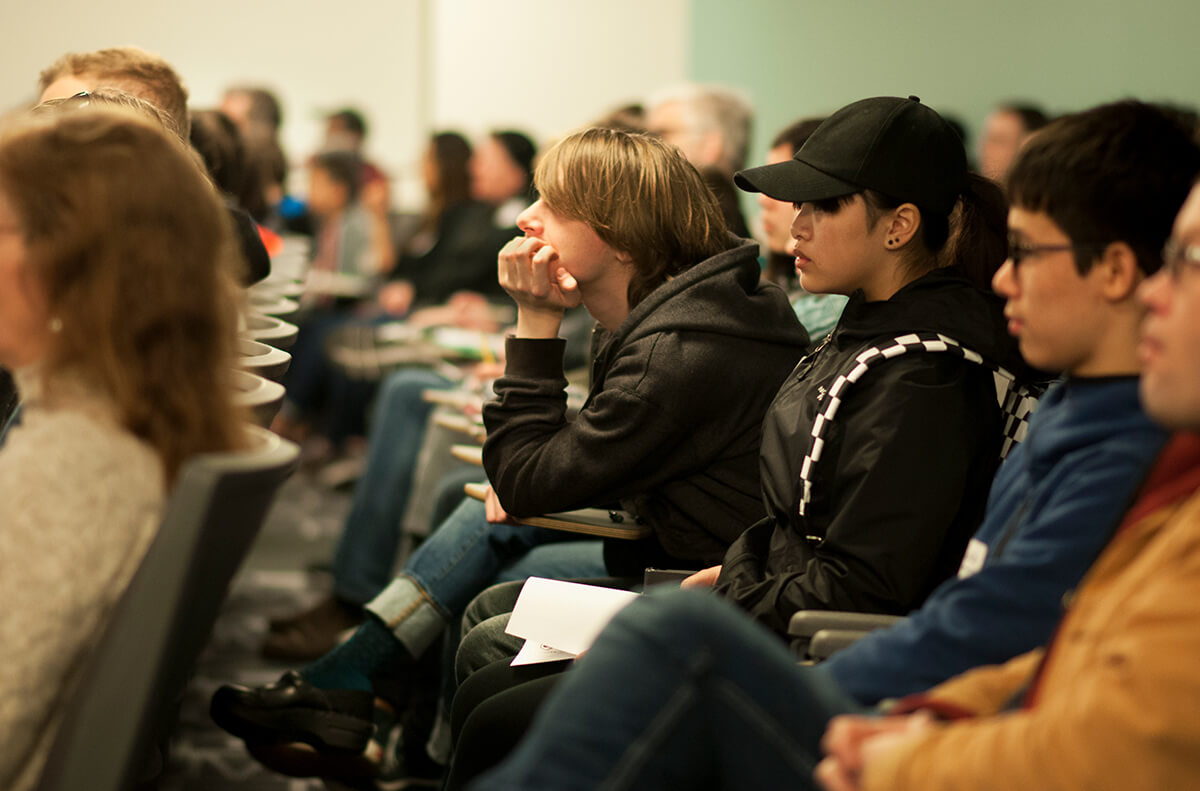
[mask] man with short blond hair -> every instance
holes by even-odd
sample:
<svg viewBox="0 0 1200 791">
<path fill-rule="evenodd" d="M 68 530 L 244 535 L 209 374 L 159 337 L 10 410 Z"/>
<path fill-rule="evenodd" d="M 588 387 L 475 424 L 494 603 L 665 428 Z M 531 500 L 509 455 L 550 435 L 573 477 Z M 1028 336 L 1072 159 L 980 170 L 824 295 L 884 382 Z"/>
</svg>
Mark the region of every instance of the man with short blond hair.
<svg viewBox="0 0 1200 791">
<path fill-rule="evenodd" d="M 188 139 L 190 126 L 187 108 L 188 92 L 177 72 L 160 56 L 132 46 L 124 46 L 85 52 L 66 53 L 39 74 L 40 101 L 68 96 L 100 87 L 120 88 L 152 103 L 168 116 L 168 128 L 184 140 Z"/>
</svg>

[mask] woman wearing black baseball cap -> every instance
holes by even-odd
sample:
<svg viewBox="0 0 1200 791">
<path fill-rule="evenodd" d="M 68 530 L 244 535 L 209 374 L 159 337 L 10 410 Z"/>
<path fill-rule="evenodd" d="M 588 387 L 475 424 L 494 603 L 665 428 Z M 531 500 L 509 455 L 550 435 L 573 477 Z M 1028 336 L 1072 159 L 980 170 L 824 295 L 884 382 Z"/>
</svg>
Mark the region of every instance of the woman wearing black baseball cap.
<svg viewBox="0 0 1200 791">
<path fill-rule="evenodd" d="M 714 587 L 781 635 L 794 611 L 813 608 L 905 614 L 918 605 L 939 582 L 954 574 L 982 515 L 994 470 L 1014 438 L 1008 414 L 1030 406 L 1021 389 L 1032 378 L 1004 325 L 1001 302 L 990 293 L 990 277 L 1005 259 L 1005 203 L 998 186 L 968 173 L 962 141 L 938 114 L 915 98 L 878 97 L 853 103 L 828 118 L 788 162 L 745 170 L 735 177 L 740 188 L 796 204 L 791 236 L 801 285 L 810 292 L 845 294 L 851 298 L 837 327 L 800 364 L 777 395 L 764 423 L 761 465 L 769 517 L 746 531 L 727 553 Z M 711 581 L 718 572 L 711 570 L 695 582 Z"/>
</svg>

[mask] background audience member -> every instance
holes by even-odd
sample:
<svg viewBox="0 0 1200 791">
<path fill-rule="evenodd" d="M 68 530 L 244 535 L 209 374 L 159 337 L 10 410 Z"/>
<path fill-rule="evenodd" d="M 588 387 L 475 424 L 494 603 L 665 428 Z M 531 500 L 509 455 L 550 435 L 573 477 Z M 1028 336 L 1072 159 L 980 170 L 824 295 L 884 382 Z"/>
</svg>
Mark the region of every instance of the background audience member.
<svg viewBox="0 0 1200 791">
<path fill-rule="evenodd" d="M 516 229 L 516 217 L 536 198 L 531 192 L 537 147 L 526 134 L 513 130 L 501 130 L 490 133 L 474 150 L 469 164 L 472 198 L 496 207 L 492 225 L 504 229 Z"/>
<path fill-rule="evenodd" d="M 41 101 L 71 96 L 80 92 L 107 87 L 125 91 L 154 105 L 163 115 L 162 119 L 167 128 L 185 142 L 189 139 L 190 126 L 187 108 L 187 91 L 175 70 L 161 57 L 135 47 L 119 47 L 84 53 L 67 53 L 40 74 Z M 264 246 L 249 217 L 240 210 L 230 207 L 229 211 L 233 219 L 243 261 L 243 278 L 245 283 L 255 283 L 270 274 L 270 261 Z"/>
<path fill-rule="evenodd" d="M 805 291 L 798 283 L 792 246 L 791 225 L 795 210 L 791 203 L 776 200 L 761 192 L 757 198 L 761 211 L 760 215 L 767 249 L 764 277 L 787 290 L 795 312 L 815 343 L 824 338 L 835 326 L 848 298 L 838 294 L 815 294 Z M 779 132 L 773 140 L 766 158 L 767 165 L 789 161 L 825 119 L 800 119 Z"/>
<path fill-rule="evenodd" d="M 5 279 L 0 363 L 14 370 L 24 402 L 22 419 L 0 453 L 5 550 L 0 557 L 0 588 L 8 605 L 0 626 L 0 740 L 7 746 L 0 757 L 0 785 L 19 791 L 33 787 L 57 725 L 55 707 L 154 535 L 166 491 L 185 459 L 194 453 L 225 450 L 240 446 L 239 412 L 231 403 L 237 301 L 229 217 L 187 150 L 150 121 L 120 111 L 87 107 L 47 118 L 19 120 L 0 134 L 0 271 Z"/>
<path fill-rule="evenodd" d="M 529 184 L 522 168 L 516 168 L 514 162 L 497 160 L 490 168 L 476 162 L 469 143 L 456 132 L 441 132 L 432 136 L 422 159 L 422 172 L 428 199 L 416 231 L 404 242 L 398 258 L 389 275 L 390 282 L 380 290 L 380 304 L 388 314 L 401 318 L 414 309 L 444 304 L 461 291 L 486 296 L 498 296 L 500 292 L 495 269 L 496 254 L 512 232 L 511 228 L 494 225 L 497 203 L 479 197 L 479 189 L 502 203 L 520 192 L 527 192 Z M 462 323 L 444 319 L 467 318 L 446 313 L 424 318 L 421 323 Z M 505 173 L 512 178 L 507 189 L 492 188 L 491 180 L 502 181 Z M 465 310 L 470 298 L 461 295 L 456 304 Z M 477 310 L 486 307 L 481 300 L 474 300 Z M 493 150 L 489 156 L 504 156 Z"/>
<path fill-rule="evenodd" d="M 678 147 L 687 159 L 697 168 L 716 197 L 730 232 L 745 239 L 750 234 L 738 202 L 738 194 L 732 183 L 733 173 L 745 166 L 754 112 L 747 100 L 731 89 L 715 86 L 685 85 L 664 92 L 652 98 L 646 116 L 647 131 Z"/>
<path fill-rule="evenodd" d="M 219 110 L 200 110 L 191 113 L 190 144 L 200 155 L 214 183 L 230 204 L 243 210 L 253 218 L 264 217 L 268 211 L 259 172 L 248 165 L 246 151 L 238 127 Z M 261 235 L 272 235 L 259 224 L 258 230 Z"/>
<path fill-rule="evenodd" d="M 979 158 L 980 172 L 986 177 L 1003 184 L 1012 163 L 1021 147 L 1029 137 L 1049 121 L 1048 117 L 1038 106 L 1023 102 L 1000 104 L 987 116 L 979 142 Z"/>
</svg>

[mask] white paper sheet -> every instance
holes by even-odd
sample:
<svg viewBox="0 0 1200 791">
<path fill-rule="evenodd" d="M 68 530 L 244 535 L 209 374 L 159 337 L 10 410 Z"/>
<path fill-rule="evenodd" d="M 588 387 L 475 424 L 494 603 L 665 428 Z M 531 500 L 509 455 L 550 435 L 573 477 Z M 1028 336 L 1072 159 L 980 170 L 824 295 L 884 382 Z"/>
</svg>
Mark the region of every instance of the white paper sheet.
<svg viewBox="0 0 1200 791">
<path fill-rule="evenodd" d="M 526 639 L 525 645 L 511 664 L 516 665 L 553 661 L 577 656 L 587 650 L 614 615 L 638 596 L 634 592 L 535 577 L 526 580 L 505 632 Z"/>
</svg>

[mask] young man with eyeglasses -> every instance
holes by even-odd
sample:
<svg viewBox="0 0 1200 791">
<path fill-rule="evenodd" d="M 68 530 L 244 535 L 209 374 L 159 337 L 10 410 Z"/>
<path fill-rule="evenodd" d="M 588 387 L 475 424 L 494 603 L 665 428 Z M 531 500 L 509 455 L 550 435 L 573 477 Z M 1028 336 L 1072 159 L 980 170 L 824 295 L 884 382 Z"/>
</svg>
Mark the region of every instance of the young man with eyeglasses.
<svg viewBox="0 0 1200 791">
<path fill-rule="evenodd" d="M 1064 382 L 1045 395 L 1026 439 L 997 473 L 985 520 L 965 556 L 959 578 L 942 584 L 906 622 L 870 635 L 818 667 L 799 667 L 785 649 L 732 608 L 686 591 L 637 601 L 616 619 L 553 696 L 517 754 L 477 788 L 654 787 L 811 787 L 826 725 L 833 715 L 868 712 L 868 706 L 926 690 L 973 667 L 998 664 L 1048 642 L 1071 591 L 1115 531 L 1113 546 L 1097 566 L 1106 582 L 1136 562 L 1146 518 L 1171 518 L 1171 509 L 1200 485 L 1200 447 L 1169 445 L 1131 510 L 1129 505 L 1167 434 L 1152 425 L 1138 405 L 1138 328 L 1144 313 L 1137 290 L 1160 265 L 1159 251 L 1200 167 L 1200 151 L 1173 117 L 1147 104 L 1123 102 L 1064 117 L 1030 140 L 1010 174 L 1012 255 L 995 277 L 1012 331 L 1031 365 L 1064 372 Z M 978 724 L 990 736 L 974 738 L 970 727 L 931 730 L 924 719 L 863 717 L 841 720 L 824 742 L 833 755 L 818 776 L 831 789 L 901 787 L 941 788 L 1100 787 L 1084 763 L 1111 744 L 1076 742 L 1074 728 L 1094 725 L 1084 713 L 1094 704 L 1106 716 L 1103 702 L 1073 697 L 1069 681 L 1088 665 L 1076 651 L 1069 674 L 1058 672 L 1043 701 L 1028 698 L 1009 742 L 1001 720 Z M 1193 360 L 1200 343 L 1200 274 L 1188 271 L 1197 305 L 1181 317 L 1173 279 L 1159 274 L 1146 289 L 1151 316 L 1140 356 L 1147 363 L 1146 404 L 1165 428 L 1200 427 L 1200 376 Z M 905 704 L 951 716 L 1021 709 L 1019 693 L 1039 655 L 1017 659 L 997 697 L 967 674 Z M 1088 672 L 1087 695 L 1124 682 L 1122 662 L 1136 662 L 1114 639 Z M 886 781 L 860 770 L 909 738 L 938 743 L 905 748 L 906 760 L 887 761 Z M 1175 242 L 1200 246 L 1200 197 L 1194 197 L 1185 212 Z M 1094 723 L 1102 736 L 1124 728 L 1137 750 L 1151 747 L 1131 709 L 1126 724 Z M 1098 620 L 1058 632 L 1066 653 L 1081 643 L 1080 633 L 1101 628 Z M 1200 258 L 1200 249 L 1188 248 L 1170 260 L 1175 272 Z M 1171 539 L 1200 545 L 1195 518 Z M 1192 650 L 1163 659 L 1168 673 L 1195 659 Z M 1143 634 L 1152 639 L 1153 613 L 1141 611 Z M 1029 771 L 1057 763 L 1069 765 L 1064 773 Z M 859 750 L 864 739 L 881 734 L 872 751 Z M 1086 594 L 1093 602 L 1107 591 L 1094 584 Z M 1160 636 L 1165 647 L 1190 635 Z M 1200 742 L 1194 724 L 1184 738 Z M 1136 683 L 1115 692 L 1130 698 Z M 1106 598 L 1108 608 L 1131 597 Z M 1145 787 L 1184 787 L 1170 782 Z"/>
</svg>

